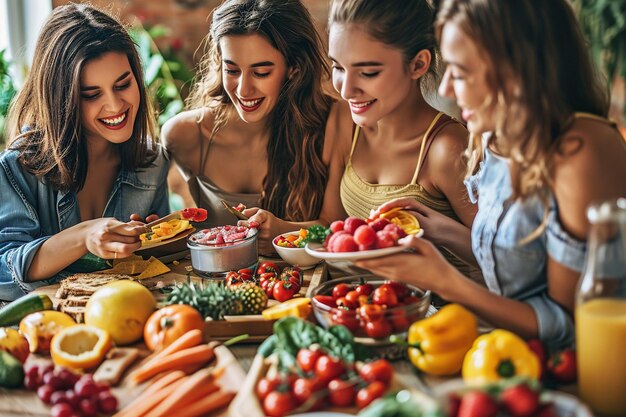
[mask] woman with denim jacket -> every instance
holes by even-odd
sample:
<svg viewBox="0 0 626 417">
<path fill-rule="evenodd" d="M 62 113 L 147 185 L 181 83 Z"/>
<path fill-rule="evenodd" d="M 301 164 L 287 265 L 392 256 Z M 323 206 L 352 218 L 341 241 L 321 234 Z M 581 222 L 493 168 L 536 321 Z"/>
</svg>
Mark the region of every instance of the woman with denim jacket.
<svg viewBox="0 0 626 417">
<path fill-rule="evenodd" d="M 139 235 L 146 230 L 141 216 L 167 214 L 169 209 L 166 182 L 168 163 L 160 147 L 149 139 L 154 137 L 154 120 L 143 82 L 139 58 L 135 46 L 125 29 L 116 19 L 91 7 L 72 4 L 56 8 L 44 26 L 38 39 L 32 66 L 25 84 L 10 108 L 8 133 L 11 140 L 9 148 L 0 155 L 0 185 L 3 195 L 0 211 L 0 299 L 12 300 L 38 287 L 52 282 L 55 276 L 88 252 L 107 259 L 127 256 L 140 247 Z"/>
<path fill-rule="evenodd" d="M 590 228 L 585 209 L 593 202 L 626 196 L 626 144 L 613 124 L 606 120 L 609 104 L 605 89 L 599 81 L 572 9 L 566 0 L 529 0 L 504 2 L 497 0 L 447 0 L 442 3 L 437 25 L 443 59 L 447 67 L 439 92 L 457 101 L 472 137 L 468 149 L 467 185 L 471 196 L 478 197 L 478 211 L 472 227 L 472 247 L 489 289 L 479 287 L 448 265 L 427 241 L 410 237 L 405 243 L 416 254 L 403 254 L 356 263 L 386 277 L 402 279 L 435 291 L 448 301 L 463 304 L 492 325 L 511 330 L 527 338 L 539 337 L 554 348 L 572 343 L 575 291 L 585 258 L 586 238 Z M 410 201 L 396 201 L 379 207 L 379 213 L 398 206 L 412 209 Z"/>
</svg>

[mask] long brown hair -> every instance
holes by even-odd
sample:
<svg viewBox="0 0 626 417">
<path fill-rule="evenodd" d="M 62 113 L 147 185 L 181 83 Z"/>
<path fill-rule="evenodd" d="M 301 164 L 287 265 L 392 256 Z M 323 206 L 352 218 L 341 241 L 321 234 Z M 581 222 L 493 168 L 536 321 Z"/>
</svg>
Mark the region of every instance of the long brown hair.
<svg viewBox="0 0 626 417">
<path fill-rule="evenodd" d="M 126 54 L 138 86 L 141 98 L 131 139 L 116 146 L 120 155 L 122 170 L 133 170 L 147 166 L 157 154 L 148 146 L 148 140 L 155 140 L 155 117 L 146 93 L 140 61 L 135 45 L 124 27 L 113 17 L 90 6 L 70 4 L 55 8 L 43 27 L 37 41 L 32 65 L 24 85 L 12 103 L 9 112 L 8 133 L 12 139 L 11 148 L 20 151 L 19 162 L 30 172 L 40 178 L 44 178 L 54 189 L 79 191 L 83 187 L 87 172 L 87 146 L 84 140 L 80 109 L 80 74 L 85 63 L 108 52 L 120 52 Z"/>
<path fill-rule="evenodd" d="M 323 83 L 330 78 L 330 70 L 324 51 L 322 40 L 315 28 L 309 13 L 299 0 L 226 0 L 213 12 L 211 28 L 205 40 L 206 52 L 199 65 L 198 72 L 199 78 L 193 87 L 187 102 L 187 108 L 209 107 L 216 114 L 211 140 L 224 125 L 233 106 L 222 84 L 222 62 L 219 42 L 225 36 L 234 35 L 257 34 L 263 37 L 284 56 L 288 67 L 296 69 L 285 83 L 269 122 L 270 132 L 268 147 L 268 172 L 263 181 L 263 196 L 260 205 L 279 217 L 291 220 L 302 221 L 317 218 L 320 213 L 329 170 L 321 158 L 324 140 L 325 126 L 332 100 L 323 90 Z"/>
<path fill-rule="evenodd" d="M 328 23 L 329 28 L 332 24 L 356 24 L 369 33 L 372 38 L 399 50 L 403 53 L 406 67 L 420 50 L 429 50 L 431 57 L 431 63 L 426 74 L 418 80 L 422 88 L 435 88 L 439 77 L 439 55 L 434 30 L 434 11 L 427 0 L 384 1 L 376 0 L 332 0 L 330 4 Z"/>
<path fill-rule="evenodd" d="M 510 173 L 512 189 L 512 199 L 525 198 L 535 193 L 544 199 L 551 186 L 552 161 L 555 152 L 560 152 L 559 139 L 572 124 L 574 112 L 586 112 L 606 117 L 609 105 L 608 92 L 593 64 L 573 10 L 566 0 L 524 0 L 512 1 L 490 0 L 444 0 L 438 14 L 436 26 L 438 37 L 446 22 L 453 22 L 477 44 L 489 63 L 488 81 L 494 94 L 486 99 L 486 105 L 494 104 L 495 110 L 495 144 L 497 151 L 510 159 Z M 479 135 L 472 135 L 467 152 L 469 160 L 467 175 L 471 175 L 477 168 L 483 153 L 483 143 Z M 513 92 L 509 86 L 512 79 L 516 85 Z"/>
</svg>

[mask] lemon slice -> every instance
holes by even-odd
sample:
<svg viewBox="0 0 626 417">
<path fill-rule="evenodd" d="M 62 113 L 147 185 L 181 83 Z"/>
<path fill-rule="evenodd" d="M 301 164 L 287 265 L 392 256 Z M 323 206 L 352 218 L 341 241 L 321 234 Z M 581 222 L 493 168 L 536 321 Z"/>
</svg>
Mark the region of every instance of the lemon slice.
<svg viewBox="0 0 626 417">
<path fill-rule="evenodd" d="M 421 229 L 419 222 L 416 217 L 411 214 L 407 211 L 400 208 L 395 208 L 379 215 L 380 218 L 384 218 L 397 225 L 402 229 L 408 234 L 414 234 L 418 233 Z"/>
<path fill-rule="evenodd" d="M 69 367 L 75 369 L 86 369 L 93 368 L 102 362 L 106 354 L 111 347 L 112 343 L 110 334 L 106 331 L 93 326 L 81 324 L 63 329 L 53 337 L 50 350 L 53 361 L 56 365 Z"/>
<path fill-rule="evenodd" d="M 267 320 L 274 320 L 289 316 L 292 316 L 302 318 L 306 318 L 309 314 L 311 310 L 310 302 L 310 298 L 302 297 L 296 297 L 298 298 L 293 298 L 263 310 L 262 315 Z"/>
</svg>

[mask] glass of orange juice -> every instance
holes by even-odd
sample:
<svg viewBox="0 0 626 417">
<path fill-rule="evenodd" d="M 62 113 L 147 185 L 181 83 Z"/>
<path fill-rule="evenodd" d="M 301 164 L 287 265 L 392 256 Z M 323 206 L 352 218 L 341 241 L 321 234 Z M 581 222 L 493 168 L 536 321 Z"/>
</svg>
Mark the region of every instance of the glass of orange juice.
<svg viewBox="0 0 626 417">
<path fill-rule="evenodd" d="M 586 262 L 577 293 L 576 317 L 576 333 L 577 359 L 580 396 L 596 413 L 609 416 L 626 416 L 626 225 L 626 199 L 619 199 L 590 207 L 588 211 L 588 217 L 591 224 Z"/>
</svg>

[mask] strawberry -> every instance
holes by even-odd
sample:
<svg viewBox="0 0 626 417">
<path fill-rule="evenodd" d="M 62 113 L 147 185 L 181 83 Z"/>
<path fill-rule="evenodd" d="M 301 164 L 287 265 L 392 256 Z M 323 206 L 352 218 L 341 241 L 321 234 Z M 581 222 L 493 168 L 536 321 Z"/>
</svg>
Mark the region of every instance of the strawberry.
<svg viewBox="0 0 626 417">
<path fill-rule="evenodd" d="M 353 237 L 347 233 L 343 233 L 338 236 L 333 240 L 329 242 L 330 246 L 330 250 L 333 252 L 353 252 L 358 251 L 358 246 Z"/>
<path fill-rule="evenodd" d="M 462 397 L 458 413 L 458 417 L 495 417 L 498 412 L 498 406 L 494 400 L 486 393 L 481 391 L 470 391 Z"/>
<path fill-rule="evenodd" d="M 528 346 L 531 350 L 538 358 L 541 366 L 539 379 L 542 380 L 546 374 L 547 368 L 547 358 L 548 360 L 547 352 L 545 346 L 541 340 L 537 339 L 532 339 L 527 342 Z"/>
<path fill-rule="evenodd" d="M 539 393 L 533 390 L 526 384 L 519 384 L 507 388 L 502 391 L 500 395 L 500 399 L 508 412 L 515 417 L 529 417 L 535 413 L 539 406 Z"/>
<path fill-rule="evenodd" d="M 335 221 L 330 224 L 330 228 L 333 233 L 334 233 L 345 230 L 344 229 L 344 221 L 342 220 L 339 220 Z"/>
<path fill-rule="evenodd" d="M 377 237 L 375 245 L 375 248 L 378 249 L 384 248 L 391 247 L 396 245 L 396 241 L 392 235 L 386 231 L 382 230 L 377 232 Z"/>
<path fill-rule="evenodd" d="M 376 231 L 368 225 L 360 225 L 356 230 L 354 234 L 354 239 L 357 244 L 362 245 L 366 247 L 372 247 L 376 240 Z"/>
<path fill-rule="evenodd" d="M 550 373 L 558 382 L 565 383 L 570 383 L 575 382 L 577 378 L 576 355 L 574 350 L 570 349 L 566 349 L 552 355 L 547 363 L 547 367 Z"/>
<path fill-rule="evenodd" d="M 365 220 L 355 217 L 349 217 L 344 220 L 344 230 L 350 234 L 354 234 L 354 233 L 359 226 L 364 225 L 366 224 Z"/>
</svg>

